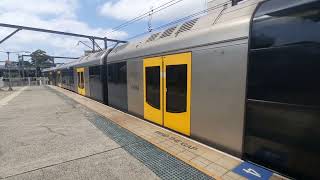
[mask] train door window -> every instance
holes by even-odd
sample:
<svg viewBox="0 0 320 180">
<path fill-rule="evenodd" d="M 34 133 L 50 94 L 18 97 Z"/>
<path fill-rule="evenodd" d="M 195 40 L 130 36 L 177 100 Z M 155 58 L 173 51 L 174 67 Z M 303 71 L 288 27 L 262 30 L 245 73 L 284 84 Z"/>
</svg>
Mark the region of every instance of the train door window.
<svg viewBox="0 0 320 180">
<path fill-rule="evenodd" d="M 155 66 L 151 67 L 147 67 L 146 70 L 146 102 L 150 105 L 155 108 L 160 109 L 160 66 Z"/>
<path fill-rule="evenodd" d="M 81 80 L 80 76 L 80 72 L 77 72 L 78 78 L 78 86 L 80 89 Z"/>
<path fill-rule="evenodd" d="M 167 112 L 176 113 L 186 112 L 187 104 L 187 66 L 188 65 L 185 64 L 181 65 L 172 65 L 166 66 L 166 110 Z"/>
<path fill-rule="evenodd" d="M 81 84 L 80 88 L 83 89 L 84 87 L 84 72 L 82 72 L 80 73 L 81 79 Z"/>
<path fill-rule="evenodd" d="M 84 73 L 82 72 L 78 72 L 78 87 L 81 89 L 85 88 L 84 87 L 84 75 L 83 77 Z"/>
</svg>

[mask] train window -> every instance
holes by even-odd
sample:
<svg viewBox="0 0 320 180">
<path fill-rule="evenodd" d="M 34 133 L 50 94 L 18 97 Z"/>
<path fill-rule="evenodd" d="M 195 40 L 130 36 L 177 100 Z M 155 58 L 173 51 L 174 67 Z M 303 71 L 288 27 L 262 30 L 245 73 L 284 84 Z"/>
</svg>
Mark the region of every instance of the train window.
<svg viewBox="0 0 320 180">
<path fill-rule="evenodd" d="M 127 81 L 127 77 L 126 62 L 120 62 L 122 63 L 118 63 L 110 64 L 108 66 L 108 82 L 117 84 L 122 83 L 126 83 Z"/>
<path fill-rule="evenodd" d="M 67 74 L 69 74 L 69 78 L 70 86 L 73 86 L 74 84 L 74 78 L 73 69 L 71 69 L 73 68 L 69 69 L 69 73 Z"/>
<path fill-rule="evenodd" d="M 155 66 L 153 67 L 148 67 L 145 69 L 146 81 L 146 102 L 150 105 L 155 108 L 160 109 L 160 66 Z"/>
<path fill-rule="evenodd" d="M 115 76 L 114 78 L 115 74 L 114 76 L 115 72 L 115 70 L 113 69 L 115 69 L 113 64 L 108 64 L 107 68 L 108 68 L 107 74 L 108 72 L 107 76 L 108 80 L 108 84 L 110 82 L 114 82 L 115 80 Z"/>
<path fill-rule="evenodd" d="M 251 48 L 254 49 L 272 47 L 277 47 L 286 45 L 303 44 L 320 44 L 320 38 L 319 34 L 320 30 L 320 1 L 313 1 L 312 3 L 302 4 L 308 1 L 276 0 L 270 0 L 265 2 L 258 8 L 257 12 L 254 17 L 252 28 L 252 35 Z"/>
<path fill-rule="evenodd" d="M 89 67 L 89 75 L 92 76 L 100 76 L 100 66 L 92 66 L 94 67 Z"/>
<path fill-rule="evenodd" d="M 185 64 L 181 65 L 172 65 L 166 66 L 166 86 L 167 90 L 166 95 L 166 111 L 168 112 L 177 113 L 186 112 L 187 102 L 187 66 L 188 65 Z"/>
<path fill-rule="evenodd" d="M 73 77 L 73 69 L 66 69 L 62 70 L 60 74 L 61 74 L 61 80 L 63 85 L 67 85 L 68 86 L 73 85 L 74 82 Z"/>
<path fill-rule="evenodd" d="M 66 83 L 66 79 L 65 72 L 63 69 L 61 72 L 61 80 L 62 84 L 65 84 Z"/>
<path fill-rule="evenodd" d="M 279 48 L 275 48 L 256 50 L 250 52 L 250 59 L 248 73 L 248 98 L 252 99 L 276 102 L 312 106 L 320 106 L 320 85 L 319 81 L 320 73 L 320 45 L 295 45 L 293 46 L 286 46 Z"/>
<path fill-rule="evenodd" d="M 107 70 L 108 90 L 108 102 L 110 106 L 120 109 L 125 110 L 127 110 L 128 107 L 127 102 L 127 67 L 126 62 L 118 62 L 120 63 L 115 63 L 109 64 L 107 65 L 108 71 Z"/>
<path fill-rule="evenodd" d="M 320 86 L 318 82 L 318 77 L 320 77 L 320 63 L 319 59 L 320 55 L 320 37 L 318 32 L 320 32 L 320 1 L 314 1 L 310 0 L 306 1 L 278 0 L 270 0 L 264 2 L 258 9 L 254 17 L 252 28 L 252 34 L 250 56 L 248 71 L 248 98 L 252 99 L 276 102 L 312 106 L 320 106 Z"/>
</svg>

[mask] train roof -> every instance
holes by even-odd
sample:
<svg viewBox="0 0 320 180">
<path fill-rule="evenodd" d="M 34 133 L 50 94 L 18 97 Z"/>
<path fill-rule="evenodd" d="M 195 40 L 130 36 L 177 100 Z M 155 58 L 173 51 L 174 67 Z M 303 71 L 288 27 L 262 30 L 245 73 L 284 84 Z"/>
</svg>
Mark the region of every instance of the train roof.
<svg viewBox="0 0 320 180">
<path fill-rule="evenodd" d="M 43 72 L 54 71 L 63 69 L 67 69 L 72 67 L 92 66 L 99 65 L 101 60 L 106 52 L 107 51 L 99 51 L 97 52 L 88 54 L 88 55 L 83 56 L 78 59 L 71 62 L 59 65 L 55 67 L 44 69 Z"/>
<path fill-rule="evenodd" d="M 176 26 L 170 27 L 161 31 L 153 33 L 141 39 L 120 46 L 112 52 L 108 57 L 108 62 L 127 60 L 141 57 L 152 56 L 159 54 L 166 53 L 170 54 L 172 52 L 182 50 L 187 50 L 196 47 L 240 39 L 248 39 L 251 19 L 253 15 L 257 5 L 262 0 L 248 0 L 235 6 L 221 6 L 210 11 L 204 16 L 190 20 Z"/>
<path fill-rule="evenodd" d="M 132 59 L 140 57 L 151 56 L 162 53 L 169 53 L 175 51 L 182 50 L 213 44 L 235 40 L 248 39 L 250 26 L 250 21 L 259 2 L 264 1 L 265 0 L 246 0 L 235 6 L 231 6 L 229 2 L 225 4 L 220 4 L 215 6 L 204 16 L 195 18 L 177 25 L 169 27 L 166 29 L 151 33 L 142 38 L 134 40 L 116 47 L 108 56 L 108 62 L 112 62 Z M 104 50 L 99 52 L 93 53 L 82 57 L 75 61 L 55 68 L 50 70 L 55 70 L 73 67 L 78 67 L 100 65 L 108 50 Z"/>
</svg>

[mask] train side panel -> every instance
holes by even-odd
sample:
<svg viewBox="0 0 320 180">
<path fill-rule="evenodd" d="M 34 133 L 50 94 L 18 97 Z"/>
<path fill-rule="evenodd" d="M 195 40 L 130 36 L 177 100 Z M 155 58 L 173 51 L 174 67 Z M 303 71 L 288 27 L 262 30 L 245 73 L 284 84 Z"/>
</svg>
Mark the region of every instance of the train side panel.
<svg viewBox="0 0 320 180">
<path fill-rule="evenodd" d="M 127 91 L 127 62 L 125 61 L 121 61 L 123 62 L 110 63 L 107 68 L 108 68 L 107 74 L 108 88 L 108 104 L 112 107 L 122 110 L 126 112 L 128 110 Z"/>
<path fill-rule="evenodd" d="M 128 111 L 132 114 L 136 115 L 140 117 L 143 117 L 144 113 L 143 102 L 144 91 L 143 78 L 143 63 L 142 59 L 136 58 L 138 59 L 131 60 L 127 62 L 127 72 L 128 86 L 127 84 L 128 91 Z"/>
<path fill-rule="evenodd" d="M 247 57 L 248 45 L 247 40 L 240 41 L 227 44 L 221 44 L 220 47 L 216 46 L 206 47 L 202 49 L 193 51 L 192 76 L 192 85 L 191 118 L 191 136 L 218 147 L 223 150 L 241 157 L 243 143 L 242 140 L 243 136 L 245 95 L 246 81 Z"/>
<path fill-rule="evenodd" d="M 257 10 L 253 18 L 252 29 L 251 44 L 249 53 L 248 74 L 246 120 L 246 126 L 244 156 L 246 159 L 275 170 L 289 175 L 298 179 L 319 179 L 318 166 L 320 159 L 320 86 L 319 82 L 320 72 L 320 1 L 314 0 L 293 1 L 287 0 L 270 0 L 264 2 Z"/>
<path fill-rule="evenodd" d="M 85 92 L 85 96 L 90 97 L 91 97 L 90 92 L 89 76 L 89 67 L 85 67 L 84 70 L 84 82 Z"/>
<path fill-rule="evenodd" d="M 89 81 L 90 97 L 95 100 L 102 102 L 103 102 L 103 90 L 100 73 L 100 66 L 93 66 L 89 67 Z"/>
<path fill-rule="evenodd" d="M 74 92 L 79 93 L 78 90 L 78 75 L 76 69 L 77 68 L 73 68 L 74 83 Z"/>
</svg>

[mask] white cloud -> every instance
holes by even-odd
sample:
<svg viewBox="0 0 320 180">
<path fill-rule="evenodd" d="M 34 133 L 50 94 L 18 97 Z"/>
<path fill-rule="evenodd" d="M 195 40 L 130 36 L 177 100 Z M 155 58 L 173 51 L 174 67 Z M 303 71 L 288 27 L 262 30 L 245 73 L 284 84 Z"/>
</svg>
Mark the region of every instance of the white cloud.
<svg viewBox="0 0 320 180">
<path fill-rule="evenodd" d="M 147 12 L 152 8 L 156 8 L 170 1 L 171 0 L 118 0 L 115 2 L 106 1 L 100 9 L 100 14 L 104 16 L 116 18 L 120 20 L 129 20 Z M 172 6 L 153 15 L 153 20 L 171 20 L 179 18 L 198 12 L 202 10 L 206 7 L 206 0 L 184 0 Z"/>
<path fill-rule="evenodd" d="M 74 12 L 77 7 L 77 0 L 24 0 L 1 0 L 0 3 L 0 12 L 8 12 L 12 11 L 23 12 L 33 14 L 49 15 L 53 15 L 74 16 Z"/>
<path fill-rule="evenodd" d="M 76 16 L 76 11 L 78 4 L 77 0 L 19 0 L 0 0 L 0 22 L 3 23 L 14 24 L 49 29 L 91 35 L 105 37 L 105 33 L 111 30 L 107 28 L 92 28 L 86 23 L 78 20 Z M 76 45 L 79 40 L 87 40 L 85 39 L 73 38 L 66 36 L 62 36 L 30 31 L 20 31 L 7 41 L 0 45 L 0 50 L 18 51 L 23 50 L 33 51 L 40 48 L 47 51 L 49 54 L 61 56 L 81 56 L 86 47 L 81 45 L 77 46 Z M 121 31 L 117 31 L 107 36 L 110 38 L 124 39 L 128 36 L 126 32 Z M 10 33 L 15 30 L 13 29 L 0 27 L 0 40 Z M 6 59 L 4 54 L 0 53 L 0 61 Z"/>
</svg>

